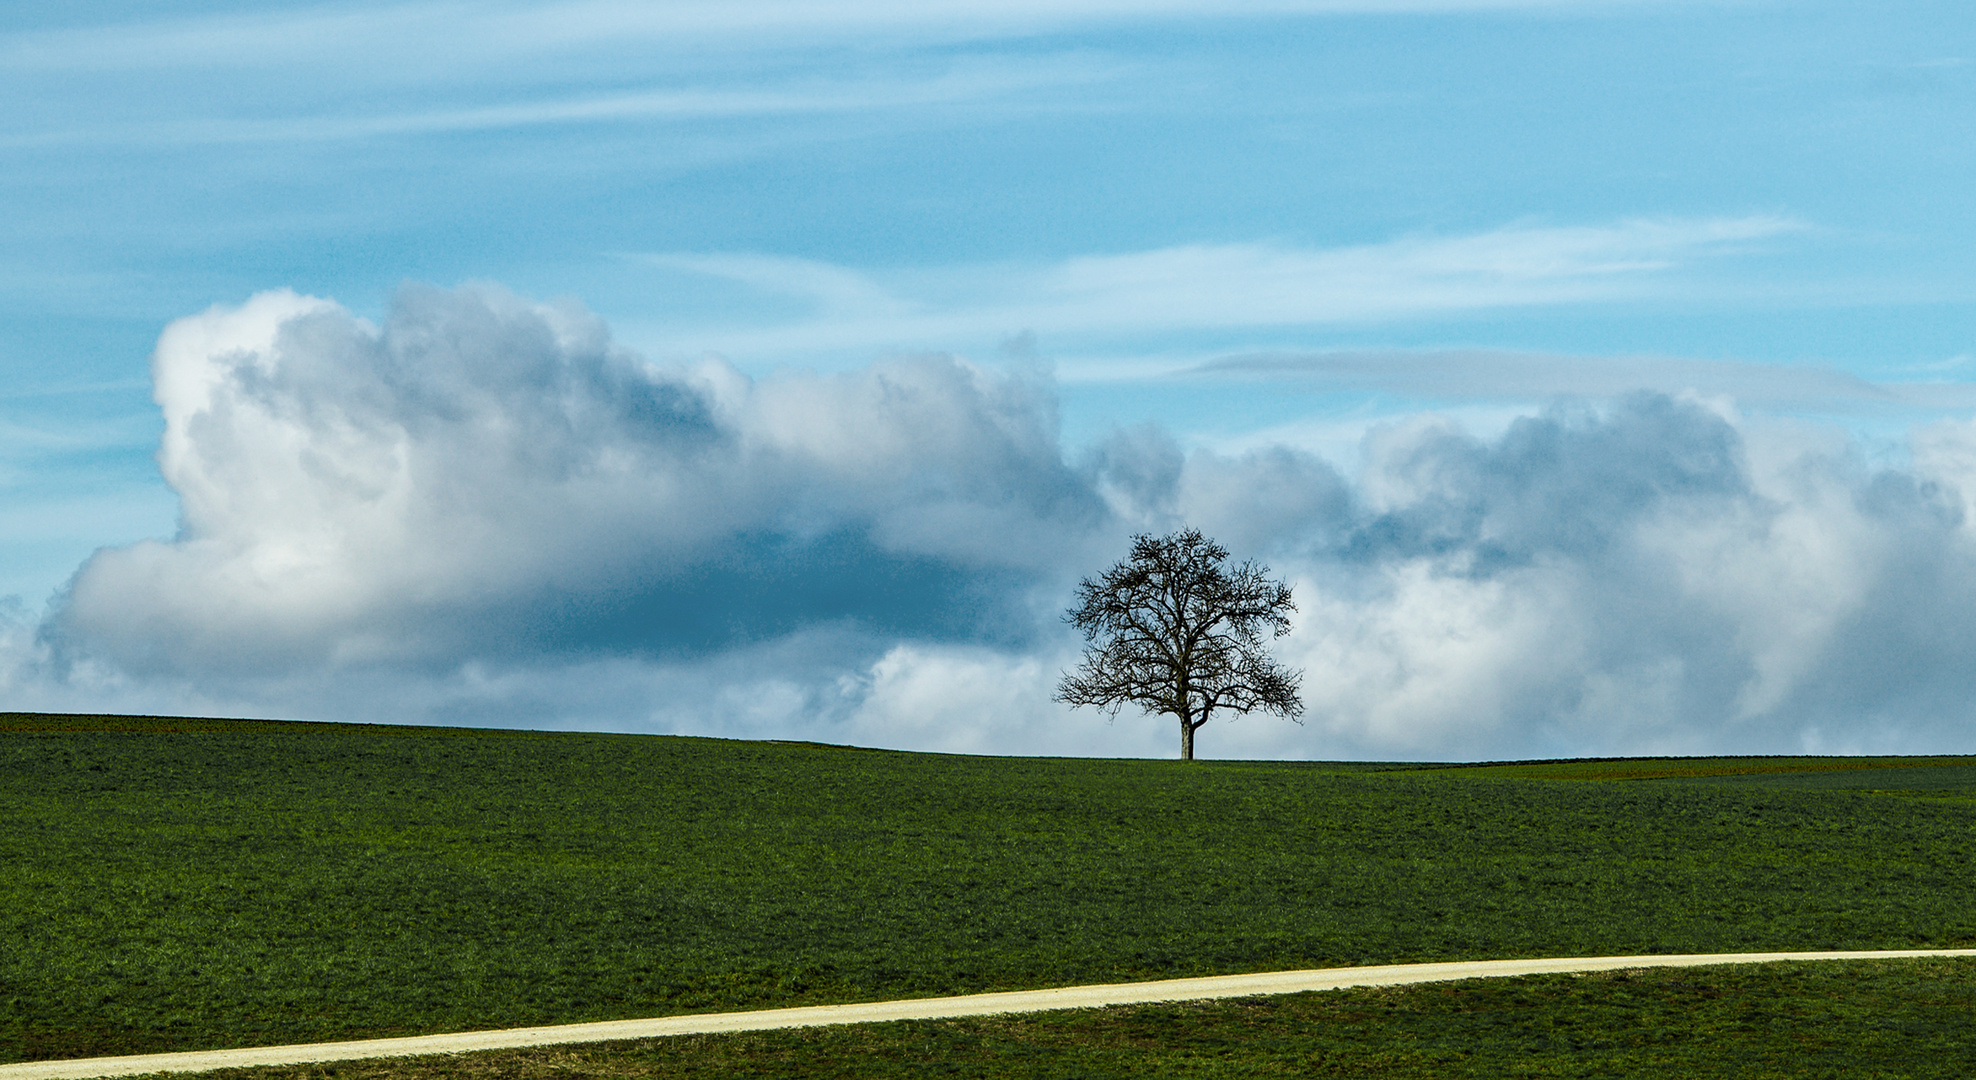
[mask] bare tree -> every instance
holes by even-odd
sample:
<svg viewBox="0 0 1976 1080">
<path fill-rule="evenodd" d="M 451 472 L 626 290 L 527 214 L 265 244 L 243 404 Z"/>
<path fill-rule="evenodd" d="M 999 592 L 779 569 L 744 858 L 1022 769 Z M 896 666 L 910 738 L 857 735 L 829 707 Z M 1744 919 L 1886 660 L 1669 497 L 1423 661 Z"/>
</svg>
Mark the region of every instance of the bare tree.
<svg viewBox="0 0 1976 1080">
<path fill-rule="evenodd" d="M 1290 630 L 1289 613 L 1296 611 L 1288 584 L 1268 579 L 1268 569 L 1249 562 L 1227 570 L 1228 551 L 1191 528 L 1163 537 L 1135 535 L 1130 556 L 1096 579 L 1083 579 L 1078 590 L 1080 604 L 1065 616 L 1089 641 L 1078 671 L 1063 674 L 1055 699 L 1075 706 L 1094 705 L 1115 714 L 1127 702 L 1137 703 L 1147 712 L 1179 718 L 1182 759 L 1193 760 L 1194 734 L 1218 708 L 1243 714 L 1259 708 L 1295 720 L 1304 710 L 1297 691 L 1303 673 L 1282 669 L 1266 654 L 1261 631 L 1280 638 Z"/>
</svg>

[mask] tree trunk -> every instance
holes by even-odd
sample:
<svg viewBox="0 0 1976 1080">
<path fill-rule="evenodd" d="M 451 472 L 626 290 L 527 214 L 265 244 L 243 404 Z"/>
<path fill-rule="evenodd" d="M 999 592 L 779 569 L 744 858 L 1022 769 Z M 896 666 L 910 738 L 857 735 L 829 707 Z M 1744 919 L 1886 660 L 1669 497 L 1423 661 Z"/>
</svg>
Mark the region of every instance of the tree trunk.
<svg viewBox="0 0 1976 1080">
<path fill-rule="evenodd" d="M 1181 760 L 1190 761 L 1194 759 L 1194 740 L 1195 728 L 1191 721 L 1191 717 L 1183 714 L 1180 718 L 1181 740 Z"/>
</svg>

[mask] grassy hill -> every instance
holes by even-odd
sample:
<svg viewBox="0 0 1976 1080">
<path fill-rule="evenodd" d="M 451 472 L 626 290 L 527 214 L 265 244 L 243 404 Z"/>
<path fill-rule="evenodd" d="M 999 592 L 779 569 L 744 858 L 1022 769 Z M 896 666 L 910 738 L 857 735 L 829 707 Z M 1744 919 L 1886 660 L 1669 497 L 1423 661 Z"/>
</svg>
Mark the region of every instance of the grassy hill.
<svg viewBox="0 0 1976 1080">
<path fill-rule="evenodd" d="M 1976 759 L 1761 759 L 1538 763 L 1465 768 L 1289 763 L 992 759 L 679 738 L 168 719 L 0 716 L 0 1061 L 318 1040 L 1336 964 L 1544 955 L 1976 945 L 1976 883 L 1967 854 L 1976 818 Z"/>
</svg>

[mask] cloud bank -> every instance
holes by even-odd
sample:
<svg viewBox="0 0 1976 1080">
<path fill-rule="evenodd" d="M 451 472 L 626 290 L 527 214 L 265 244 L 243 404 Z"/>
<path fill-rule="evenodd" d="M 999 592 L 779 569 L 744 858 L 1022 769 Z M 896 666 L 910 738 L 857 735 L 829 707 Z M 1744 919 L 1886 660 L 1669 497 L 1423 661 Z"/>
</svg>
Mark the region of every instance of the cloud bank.
<svg viewBox="0 0 1976 1080">
<path fill-rule="evenodd" d="M 1837 431 L 1752 422 L 1691 395 L 1643 392 L 1526 415 L 1486 440 L 1430 414 L 1374 431 L 1351 477 L 1319 457 L 1278 445 L 1240 454 L 1185 448 L 1155 426 L 1128 430 L 1081 451 L 1061 447 L 1049 380 L 930 355 L 839 374 L 748 378 L 721 362 L 661 369 L 613 345 L 606 327 L 577 306 L 533 304 L 493 287 L 409 287 L 380 326 L 328 302 L 279 291 L 173 323 L 155 350 L 156 396 L 167 424 L 159 464 L 183 505 L 177 537 L 98 552 L 36 629 L 17 612 L 0 638 L 0 678 L 24 707 L 100 707 L 691 732 L 976 752 L 1171 755 L 1165 721 L 1071 713 L 1048 699 L 1078 646 L 1058 619 L 1075 581 L 1123 554 L 1130 533 L 1194 525 L 1293 581 L 1302 612 L 1280 656 L 1306 672 L 1307 725 L 1243 718 L 1202 732 L 1207 756 L 1492 758 L 1660 752 L 1968 751 L 1976 740 L 1976 422 L 1940 423 L 1914 433 L 1908 463 L 1875 468 Z"/>
</svg>

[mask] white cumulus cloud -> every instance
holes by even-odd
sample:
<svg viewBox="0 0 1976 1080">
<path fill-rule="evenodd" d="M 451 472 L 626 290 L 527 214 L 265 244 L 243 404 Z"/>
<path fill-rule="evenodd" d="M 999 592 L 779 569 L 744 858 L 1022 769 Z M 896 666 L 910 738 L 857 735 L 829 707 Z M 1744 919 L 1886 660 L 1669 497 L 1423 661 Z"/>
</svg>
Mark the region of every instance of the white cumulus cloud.
<svg viewBox="0 0 1976 1080">
<path fill-rule="evenodd" d="M 183 509 L 179 537 L 100 552 L 79 571 L 50 630 L 61 646 L 139 671 L 266 670 L 346 663 L 454 663 L 470 657 L 545 650 L 616 652 L 703 648 L 828 620 L 961 638 L 1010 632 L 1030 584 L 1103 515 L 1060 459 L 1048 390 L 944 358 L 906 359 L 849 375 L 752 381 L 720 363 L 662 372 L 613 347 L 602 324 L 578 308 L 534 305 L 492 288 L 408 289 L 380 327 L 324 301 L 276 292 L 172 324 L 154 354 L 157 397 L 167 424 L 158 460 Z"/>
</svg>

